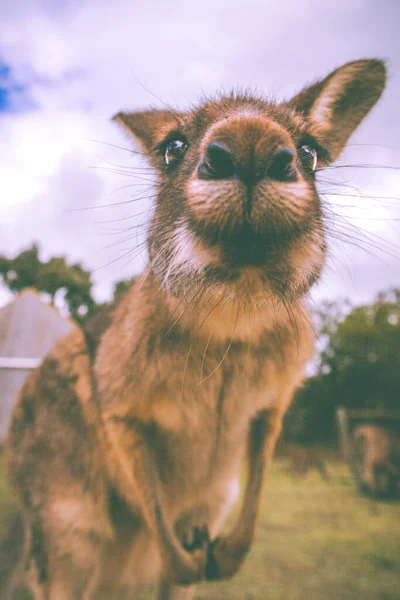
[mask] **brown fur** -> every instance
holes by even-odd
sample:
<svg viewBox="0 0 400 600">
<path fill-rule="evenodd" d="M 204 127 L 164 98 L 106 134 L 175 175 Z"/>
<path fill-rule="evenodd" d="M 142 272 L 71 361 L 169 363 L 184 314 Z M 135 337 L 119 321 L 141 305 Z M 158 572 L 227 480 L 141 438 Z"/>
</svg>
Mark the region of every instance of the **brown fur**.
<svg viewBox="0 0 400 600">
<path fill-rule="evenodd" d="M 397 490 L 397 486 L 400 481 L 400 437 L 381 426 L 373 425 L 363 425 L 357 427 L 354 431 L 352 437 L 355 450 L 355 456 L 357 469 L 361 480 L 367 491 L 374 495 L 395 495 Z"/>
<path fill-rule="evenodd" d="M 195 581 L 229 578 L 237 571 L 252 544 L 263 483 L 285 413 L 295 389 L 302 383 L 304 366 L 312 354 L 314 340 L 302 298 L 320 274 L 325 254 L 323 216 L 311 166 L 303 145 L 313 145 L 322 165 L 338 154 L 331 142 L 342 145 L 378 98 L 384 86 L 385 70 L 380 61 L 359 61 L 343 67 L 289 103 L 276 104 L 248 95 L 233 95 L 208 102 L 184 114 L 165 110 L 117 115 L 117 119 L 138 139 L 158 175 L 158 199 L 148 238 L 150 267 L 109 315 L 86 333 L 75 332 L 60 342 L 24 386 L 14 412 L 7 448 L 10 475 L 18 497 L 25 527 L 25 553 L 19 569 L 37 600 L 73 600 L 106 597 L 132 587 L 145 577 L 160 578 L 158 600 L 190 599 Z M 214 141 L 224 143 L 230 150 L 234 176 L 221 178 L 207 175 L 207 145 Z M 247 458 L 248 476 L 240 518 L 230 534 L 220 536 L 221 522 L 236 496 L 240 466 Z M 166 168 L 164 155 L 173 137 L 186 140 L 187 148 L 181 159 Z M 292 151 L 292 163 L 280 171 L 275 159 L 282 145 Z M 199 175 L 202 163 L 206 176 Z"/>
</svg>

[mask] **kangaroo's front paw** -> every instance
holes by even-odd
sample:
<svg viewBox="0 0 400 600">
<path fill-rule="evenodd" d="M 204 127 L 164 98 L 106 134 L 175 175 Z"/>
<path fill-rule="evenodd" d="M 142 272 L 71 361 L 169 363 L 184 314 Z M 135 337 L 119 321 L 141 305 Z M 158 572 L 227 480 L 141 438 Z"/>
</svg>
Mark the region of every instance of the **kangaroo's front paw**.
<svg viewBox="0 0 400 600">
<path fill-rule="evenodd" d="M 185 552 L 185 555 L 168 562 L 166 566 L 166 571 L 170 580 L 179 585 L 189 585 L 204 580 L 207 561 L 207 548 L 193 550 L 191 553 Z"/>
<path fill-rule="evenodd" d="M 207 525 L 200 526 L 196 526 L 186 532 L 183 537 L 182 544 L 184 548 L 187 552 L 192 553 L 197 550 L 203 550 L 209 545 L 210 541 L 209 533 Z"/>
<path fill-rule="evenodd" d="M 208 547 L 208 553 L 206 569 L 206 580 L 217 580 L 230 578 L 238 571 L 248 552 L 249 545 L 230 540 L 229 537 L 225 537 L 221 536 L 216 538 Z"/>
</svg>

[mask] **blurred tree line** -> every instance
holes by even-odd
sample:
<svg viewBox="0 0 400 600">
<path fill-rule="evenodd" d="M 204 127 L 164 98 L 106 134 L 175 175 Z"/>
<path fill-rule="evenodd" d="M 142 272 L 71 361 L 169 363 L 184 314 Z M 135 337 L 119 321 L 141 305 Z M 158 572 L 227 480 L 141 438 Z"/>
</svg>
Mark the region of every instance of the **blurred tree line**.
<svg viewBox="0 0 400 600">
<path fill-rule="evenodd" d="M 303 444 L 332 442 L 336 436 L 335 411 L 337 407 L 400 409 L 400 290 L 392 290 L 378 296 L 373 304 L 353 308 L 347 301 L 323 303 L 313 316 L 320 350 L 314 364 L 314 375 L 306 379 L 305 384 L 298 392 L 285 420 L 284 435 L 285 440 Z M 11 259 L 0 255 L 0 276 L 10 291 L 15 292 L 31 287 L 48 294 L 53 304 L 58 293 L 62 294 L 70 315 L 81 324 L 109 305 L 96 303 L 92 295 L 91 274 L 78 263 L 69 264 L 64 256 L 51 258 L 46 262 L 40 259 L 38 246 L 34 245 Z M 121 296 L 129 287 L 133 280 L 123 280 L 114 285 L 114 300 Z"/>
<path fill-rule="evenodd" d="M 336 429 L 335 411 L 338 406 L 354 409 L 380 409 L 395 410 L 400 408 L 400 290 L 395 289 L 379 295 L 373 304 L 351 308 L 348 302 L 324 303 L 314 316 L 321 350 L 318 359 L 315 375 L 306 379 L 305 384 L 298 392 L 286 418 L 284 433 L 286 439 L 302 444 L 313 443 L 328 443 L 336 438 Z"/>
<path fill-rule="evenodd" d="M 95 301 L 92 294 L 92 288 L 91 273 L 83 268 L 79 263 L 69 264 L 65 257 L 53 257 L 47 261 L 41 260 L 39 246 L 34 243 L 30 248 L 21 252 L 12 259 L 0 255 L 0 277 L 5 285 L 10 291 L 15 293 L 27 288 L 33 288 L 49 296 L 51 304 L 55 304 L 57 296 L 61 297 L 65 303 L 69 314 L 76 321 L 81 324 L 105 308 L 109 303 L 100 304 Z M 127 290 L 133 280 L 123 280 L 114 285 L 114 300 Z"/>
</svg>

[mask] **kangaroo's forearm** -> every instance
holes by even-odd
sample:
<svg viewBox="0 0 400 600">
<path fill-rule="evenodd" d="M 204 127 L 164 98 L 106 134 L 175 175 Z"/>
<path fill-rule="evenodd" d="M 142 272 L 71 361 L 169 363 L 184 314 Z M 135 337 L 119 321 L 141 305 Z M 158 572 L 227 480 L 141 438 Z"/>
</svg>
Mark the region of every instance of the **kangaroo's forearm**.
<svg viewBox="0 0 400 600">
<path fill-rule="evenodd" d="M 254 536 L 265 475 L 281 428 L 281 415 L 278 411 L 266 410 L 259 414 L 257 418 L 251 423 L 248 440 L 248 478 L 241 512 L 235 526 L 227 536 L 217 537 L 210 548 L 206 574 L 208 579 L 221 579 L 230 577 L 235 574 L 242 563 L 251 546 Z"/>
<path fill-rule="evenodd" d="M 266 474 L 281 428 L 282 417 L 278 412 L 265 410 L 253 422 L 250 429 L 248 443 L 248 478 L 241 511 L 237 523 L 232 532 L 233 537 L 245 546 L 249 547 L 253 539 L 258 515 L 263 486 Z"/>
<path fill-rule="evenodd" d="M 151 446 L 147 438 L 146 427 L 133 418 L 126 419 L 112 418 L 107 427 L 114 457 L 114 464 L 118 471 L 117 487 L 134 510 L 139 511 L 149 530 L 158 544 L 165 565 L 173 570 L 186 572 L 192 569 L 189 555 L 181 545 L 168 518 L 161 499 L 159 475 L 158 469 Z M 115 444 L 118 438 L 119 444 Z"/>
<path fill-rule="evenodd" d="M 144 426 L 133 418 L 125 419 L 114 418 L 107 426 L 108 433 L 112 446 L 114 465 L 116 461 L 119 474 L 117 485 L 124 497 L 134 508 L 138 507 L 149 529 L 155 537 L 159 539 L 161 544 L 171 550 L 179 551 L 179 546 L 172 529 L 168 522 L 160 500 L 160 486 L 157 466 L 154 460 L 153 454 L 148 442 Z"/>
</svg>

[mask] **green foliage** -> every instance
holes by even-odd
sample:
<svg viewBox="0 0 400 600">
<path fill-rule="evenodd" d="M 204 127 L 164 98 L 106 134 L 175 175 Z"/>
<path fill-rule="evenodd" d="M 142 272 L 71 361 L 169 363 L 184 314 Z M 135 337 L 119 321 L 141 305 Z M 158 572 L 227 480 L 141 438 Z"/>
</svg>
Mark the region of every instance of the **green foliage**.
<svg viewBox="0 0 400 600">
<path fill-rule="evenodd" d="M 91 294 L 92 285 L 90 272 L 85 270 L 80 264 L 68 264 L 65 257 L 54 257 L 47 261 L 42 261 L 39 256 L 39 247 L 35 244 L 30 248 L 22 252 L 15 257 L 10 259 L 0 255 L 0 275 L 11 292 L 18 292 L 27 288 L 33 288 L 41 292 L 49 294 L 52 304 L 58 292 L 63 293 L 70 315 L 79 322 L 95 313 L 95 302 Z"/>
<path fill-rule="evenodd" d="M 50 296 L 53 305 L 57 294 L 61 294 L 66 302 L 70 316 L 80 323 L 97 314 L 108 307 L 110 303 L 96 303 L 92 295 L 92 284 L 90 272 L 84 269 L 79 263 L 69 264 L 65 257 L 52 257 L 47 262 L 40 259 L 39 254 L 39 245 L 34 244 L 28 249 L 23 251 L 13 258 L 0 257 L 0 277 L 11 292 L 17 293 L 27 288 L 33 288 Z M 119 281 L 114 285 L 114 301 L 120 299 L 133 283 L 135 278 Z"/>
<path fill-rule="evenodd" d="M 114 285 L 114 300 L 119 300 L 130 288 L 133 284 L 136 278 L 134 276 L 133 278 L 126 280 L 122 280 L 118 282 Z"/>
<path fill-rule="evenodd" d="M 6 286 L 13 292 L 18 292 L 28 287 L 36 287 L 36 283 L 38 279 L 42 264 L 38 256 L 39 250 L 38 246 L 34 244 L 30 249 L 22 252 L 13 259 L 8 259 L 4 256 L 0 256 L 0 274 Z"/>
<path fill-rule="evenodd" d="M 325 304 L 315 317 L 323 349 L 321 353 L 316 375 L 306 381 L 304 387 L 298 392 L 295 403 L 288 415 L 286 426 L 286 436 L 301 442 L 331 440 L 335 432 L 335 411 L 338 406 L 354 408 L 400 409 L 400 290 L 393 290 L 385 294 L 381 294 L 373 304 L 354 308 L 349 311 L 349 304 Z"/>
</svg>

